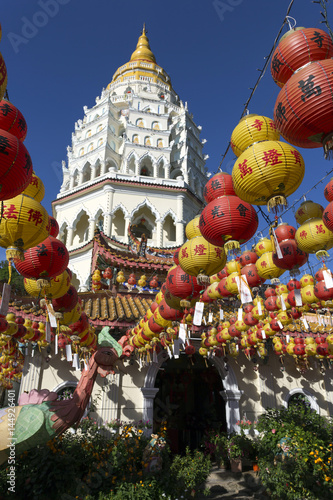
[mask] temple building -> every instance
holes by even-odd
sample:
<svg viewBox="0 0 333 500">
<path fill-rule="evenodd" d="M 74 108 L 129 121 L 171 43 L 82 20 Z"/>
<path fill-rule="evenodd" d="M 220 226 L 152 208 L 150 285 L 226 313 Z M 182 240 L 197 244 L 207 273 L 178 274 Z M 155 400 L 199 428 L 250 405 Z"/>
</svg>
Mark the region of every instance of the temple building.
<svg viewBox="0 0 333 500">
<path fill-rule="evenodd" d="M 63 182 L 57 198 L 53 203 L 53 213 L 60 227 L 60 237 L 70 251 L 70 268 L 73 273 L 73 284 L 82 292 L 90 288 L 93 239 L 96 227 L 104 234 L 111 248 L 128 245 L 128 228 L 137 239 L 145 235 L 147 248 L 164 249 L 179 247 L 184 241 L 184 226 L 201 210 L 203 202 L 202 194 L 207 178 L 205 160 L 209 157 L 202 152 L 204 141 L 200 139 L 201 127 L 196 125 L 192 115 L 174 90 L 169 76 L 163 68 L 158 65 L 151 48 L 144 28 L 129 62 L 119 68 L 92 108 L 84 107 L 84 118 L 76 122 L 71 144 L 68 148 L 67 163 L 63 161 Z"/>
</svg>

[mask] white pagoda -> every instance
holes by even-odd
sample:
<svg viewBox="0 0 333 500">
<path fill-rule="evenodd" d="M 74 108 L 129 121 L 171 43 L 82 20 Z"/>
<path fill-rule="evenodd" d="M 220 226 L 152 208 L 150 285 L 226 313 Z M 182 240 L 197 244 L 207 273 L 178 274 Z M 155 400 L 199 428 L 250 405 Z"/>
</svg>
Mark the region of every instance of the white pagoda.
<svg viewBox="0 0 333 500">
<path fill-rule="evenodd" d="M 128 227 L 138 239 L 145 233 L 148 247 L 155 249 L 178 247 L 184 242 L 184 228 L 187 222 L 200 212 L 203 203 L 202 192 L 207 179 L 205 160 L 209 157 L 201 152 L 205 141 L 200 139 L 201 127 L 196 125 L 191 114 L 173 89 L 170 78 L 163 68 L 157 64 L 144 28 L 130 61 L 119 68 L 92 108 L 84 107 L 84 118 L 75 122 L 75 130 L 72 136 L 72 145 L 68 147 L 67 162 L 63 162 L 63 182 L 57 198 L 53 203 L 53 214 L 59 223 L 60 237 L 70 252 L 70 268 L 73 273 L 73 282 L 81 292 L 89 288 L 94 233 L 97 227 L 107 238 L 110 246 L 125 248 L 128 243 Z"/>
</svg>

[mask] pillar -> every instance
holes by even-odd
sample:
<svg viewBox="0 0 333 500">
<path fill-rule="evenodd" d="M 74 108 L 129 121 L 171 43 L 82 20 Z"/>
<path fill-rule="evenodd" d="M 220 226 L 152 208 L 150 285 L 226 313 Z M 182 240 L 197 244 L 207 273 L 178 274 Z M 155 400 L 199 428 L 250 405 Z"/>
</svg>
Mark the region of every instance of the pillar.
<svg viewBox="0 0 333 500">
<path fill-rule="evenodd" d="M 143 420 L 145 421 L 149 420 L 150 424 L 151 423 L 152 425 L 153 421 L 154 399 L 159 389 L 154 387 L 142 387 L 141 389 L 143 396 Z M 145 432 L 146 435 L 149 435 L 151 431 L 150 429 L 146 429 Z"/>
<path fill-rule="evenodd" d="M 227 430 L 228 433 L 235 432 L 239 432 L 239 428 L 236 424 L 240 419 L 240 413 L 239 402 L 243 392 L 239 390 L 224 390 L 219 392 L 225 402 L 225 403 Z"/>
<path fill-rule="evenodd" d="M 72 226 L 68 226 L 67 229 L 67 236 L 65 244 L 67 248 L 71 247 L 73 243 L 73 238 L 74 230 Z"/>
<path fill-rule="evenodd" d="M 95 228 L 96 223 L 94 218 L 89 218 L 89 228 L 88 237 L 88 241 L 90 241 L 92 240 L 94 236 Z"/>
<path fill-rule="evenodd" d="M 112 216 L 113 202 L 115 189 L 110 185 L 106 185 L 105 187 L 104 185 L 103 191 L 106 195 L 106 210 L 104 216 L 104 231 L 105 235 L 111 237 L 112 231 Z"/>
<path fill-rule="evenodd" d="M 83 182 L 84 173 L 82 170 L 79 174 L 79 184 L 80 186 Z"/>
<path fill-rule="evenodd" d="M 166 165 L 164 167 L 164 175 L 166 179 L 169 179 L 170 177 L 170 164 Z"/>
<path fill-rule="evenodd" d="M 163 247 L 163 224 L 161 220 L 159 218 L 156 222 L 156 243 L 157 247 Z"/>
<path fill-rule="evenodd" d="M 74 175 L 72 174 L 70 174 L 70 182 L 69 189 L 73 189 L 74 187 Z"/>
<path fill-rule="evenodd" d="M 42 361 L 42 357 L 38 350 L 35 350 L 33 356 L 31 356 L 31 352 L 29 347 L 29 354 L 25 356 L 21 382 L 20 386 L 19 395 L 23 394 L 25 392 L 29 392 L 34 389 L 40 390 L 39 384 L 40 378 Z"/>
<path fill-rule="evenodd" d="M 91 180 L 92 180 L 96 178 L 96 169 L 97 169 L 96 165 L 92 165 L 94 166 L 91 166 Z"/>
</svg>

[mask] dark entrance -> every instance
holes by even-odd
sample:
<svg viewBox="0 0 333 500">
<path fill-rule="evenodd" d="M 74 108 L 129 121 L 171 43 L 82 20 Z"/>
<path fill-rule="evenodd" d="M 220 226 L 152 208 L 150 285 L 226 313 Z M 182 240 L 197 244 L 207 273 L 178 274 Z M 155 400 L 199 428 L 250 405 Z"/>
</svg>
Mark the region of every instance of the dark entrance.
<svg viewBox="0 0 333 500">
<path fill-rule="evenodd" d="M 172 453 L 183 453 L 188 445 L 192 450 L 201 447 L 205 430 L 216 429 L 226 430 L 225 403 L 219 392 L 223 390 L 221 378 L 216 368 L 208 360 L 208 368 L 202 356 L 195 354 L 192 358 L 193 363 L 186 355 L 182 355 L 177 359 L 169 359 L 163 363 L 156 378 L 155 385 L 159 390 L 154 399 L 154 426 L 156 431 L 162 420 L 167 420 L 168 438 Z"/>
</svg>

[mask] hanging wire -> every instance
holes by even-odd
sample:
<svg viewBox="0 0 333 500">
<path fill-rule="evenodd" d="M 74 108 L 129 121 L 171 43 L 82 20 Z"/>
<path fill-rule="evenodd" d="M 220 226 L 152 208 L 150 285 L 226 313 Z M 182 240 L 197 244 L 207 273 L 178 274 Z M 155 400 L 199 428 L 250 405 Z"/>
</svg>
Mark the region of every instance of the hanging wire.
<svg viewBox="0 0 333 500">
<path fill-rule="evenodd" d="M 249 104 L 258 86 L 266 71 L 272 55 L 275 49 L 279 39 L 282 31 L 287 22 L 290 27 L 289 19 L 293 19 L 288 15 L 295 0 L 291 0 L 286 13 L 284 20 L 280 29 L 275 39 L 269 55 L 265 57 L 265 63 L 263 69 L 259 70 L 260 74 L 253 88 L 251 88 L 251 92 L 249 97 L 244 106 L 243 112 L 242 113 L 240 119 L 244 116 L 248 109 Z M 231 142 L 229 141 L 228 145 L 222 158 L 217 171 L 222 171 L 221 168 L 223 162 L 231 146 Z"/>
<path fill-rule="evenodd" d="M 333 42 L 333 34 L 332 30 L 328 21 L 328 17 L 326 4 L 328 0 L 312 0 L 312 3 L 320 5 L 323 9 L 324 10 L 320 12 L 324 20 L 320 22 L 324 24 L 329 32 L 330 36 Z"/>
</svg>

